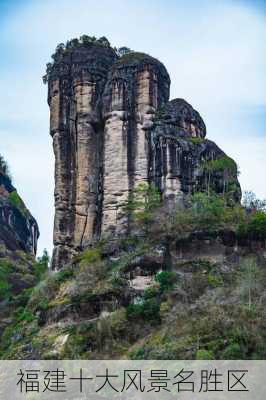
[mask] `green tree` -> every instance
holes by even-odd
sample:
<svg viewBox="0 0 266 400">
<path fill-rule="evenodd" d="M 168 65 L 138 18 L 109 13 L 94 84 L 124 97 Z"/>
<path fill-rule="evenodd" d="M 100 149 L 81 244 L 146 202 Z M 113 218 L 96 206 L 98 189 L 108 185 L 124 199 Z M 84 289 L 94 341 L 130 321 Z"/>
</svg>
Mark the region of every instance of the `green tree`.
<svg viewBox="0 0 266 400">
<path fill-rule="evenodd" d="M 34 270 L 36 277 L 37 275 L 38 280 L 40 280 L 45 276 L 48 271 L 50 262 L 50 257 L 47 250 L 45 249 L 44 248 L 42 256 L 38 257 L 34 265 Z"/>
<path fill-rule="evenodd" d="M 11 180 L 11 176 L 8 164 L 2 155 L 0 153 L 0 173 L 1 173 L 8 176 Z"/>
<path fill-rule="evenodd" d="M 221 172 L 223 179 L 223 194 L 224 196 L 226 191 L 227 191 L 231 176 L 232 177 L 238 174 L 238 169 L 236 164 L 233 159 L 227 156 L 223 156 L 216 159 L 209 160 L 205 160 L 202 164 L 203 171 L 205 172 L 206 176 L 206 188 L 208 195 L 210 195 L 211 183 L 212 178 L 213 174 Z"/>
<path fill-rule="evenodd" d="M 119 48 L 118 48 L 117 52 L 120 57 L 126 54 L 128 54 L 132 52 L 133 51 L 129 48 L 124 46 Z"/>
<path fill-rule="evenodd" d="M 266 210 L 266 199 L 261 200 L 257 198 L 254 192 L 250 191 L 244 191 L 242 202 L 243 206 L 248 210 L 246 211 L 265 210 Z"/>
<path fill-rule="evenodd" d="M 97 40 L 99 44 L 100 44 L 105 47 L 110 47 L 110 43 L 106 37 L 104 36 L 102 37 L 101 37 Z"/>
<path fill-rule="evenodd" d="M 250 235 L 252 239 L 266 240 L 266 212 L 261 210 L 259 210 L 252 214 L 250 221 L 248 225 L 248 232 Z"/>
<path fill-rule="evenodd" d="M 158 189 L 154 185 L 150 185 L 146 183 L 140 183 L 132 192 L 129 197 L 128 201 L 123 207 L 125 212 L 129 213 L 130 216 L 133 222 L 137 223 L 138 226 L 144 227 L 145 233 L 150 225 L 155 211 L 161 203 L 161 195 Z"/>
<path fill-rule="evenodd" d="M 205 229 L 217 229 L 223 225 L 223 219 L 225 215 L 226 209 L 225 201 L 222 197 L 216 194 L 208 194 L 201 192 L 199 192 L 194 194 L 191 198 L 191 205 L 192 211 L 194 218 L 194 223 L 198 228 Z"/>
</svg>

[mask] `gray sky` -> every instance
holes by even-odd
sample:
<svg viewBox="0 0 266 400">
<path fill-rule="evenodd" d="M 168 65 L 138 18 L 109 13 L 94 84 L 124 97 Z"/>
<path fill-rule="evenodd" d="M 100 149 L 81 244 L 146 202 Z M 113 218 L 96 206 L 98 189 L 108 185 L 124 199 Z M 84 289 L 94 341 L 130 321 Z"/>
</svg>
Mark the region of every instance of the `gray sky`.
<svg viewBox="0 0 266 400">
<path fill-rule="evenodd" d="M 72 0 L 12 0 L 0 0 L 0 28 L 1 52 L 0 75 L 0 132 L 1 144 L 0 151 L 9 162 L 14 182 L 19 192 L 40 225 L 39 253 L 46 247 L 51 253 L 52 243 L 53 215 L 53 162 L 52 143 L 49 134 L 49 112 L 46 100 L 48 88 L 42 84 L 41 78 L 45 70 L 45 66 L 58 43 L 83 34 L 107 37 L 113 46 L 119 47 L 124 45 L 136 50 L 146 52 L 159 59 L 165 64 L 171 77 L 171 98 L 182 97 L 192 104 L 201 114 L 207 126 L 207 137 L 213 140 L 237 162 L 241 171 L 240 180 L 243 190 L 252 190 L 260 197 L 266 197 L 266 187 L 264 179 L 266 168 L 266 134 L 265 130 L 266 114 L 266 89 L 265 81 L 266 59 L 265 55 L 266 27 L 265 1 L 217 0 L 186 1 L 160 0 L 114 0 L 110 1 Z"/>
</svg>

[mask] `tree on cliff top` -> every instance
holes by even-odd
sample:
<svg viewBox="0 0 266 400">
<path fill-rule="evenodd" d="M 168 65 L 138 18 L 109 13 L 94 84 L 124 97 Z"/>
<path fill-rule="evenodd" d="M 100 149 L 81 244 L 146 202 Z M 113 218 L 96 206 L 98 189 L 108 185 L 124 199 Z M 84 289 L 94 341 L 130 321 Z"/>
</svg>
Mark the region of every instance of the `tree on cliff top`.
<svg viewBox="0 0 266 400">
<path fill-rule="evenodd" d="M 61 61 L 64 55 L 71 51 L 73 49 L 84 46 L 89 46 L 93 44 L 104 47 L 109 48 L 111 47 L 111 45 L 107 38 L 104 36 L 97 39 L 95 36 L 82 35 L 80 38 L 74 38 L 69 40 L 65 43 L 59 43 L 56 48 L 54 54 L 51 55 L 52 61 L 46 64 L 46 74 L 42 77 L 44 85 L 46 84 L 52 71 L 54 63 Z"/>
<path fill-rule="evenodd" d="M 11 176 L 8 164 L 7 163 L 3 156 L 0 153 L 0 173 L 7 176 L 11 179 Z"/>
<path fill-rule="evenodd" d="M 117 53 L 119 57 L 120 55 L 120 57 L 126 54 L 132 53 L 134 51 L 129 48 L 124 46 L 119 48 L 118 47 Z"/>
</svg>

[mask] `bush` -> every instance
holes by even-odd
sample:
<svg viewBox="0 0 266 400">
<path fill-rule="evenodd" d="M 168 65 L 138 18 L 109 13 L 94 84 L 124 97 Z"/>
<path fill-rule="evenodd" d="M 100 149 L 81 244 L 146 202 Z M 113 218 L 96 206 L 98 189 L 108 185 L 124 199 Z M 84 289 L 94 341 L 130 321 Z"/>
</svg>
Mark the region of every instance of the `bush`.
<svg viewBox="0 0 266 400">
<path fill-rule="evenodd" d="M 131 351 L 129 354 L 130 359 L 133 360 L 141 360 L 145 359 L 146 353 L 146 351 L 144 347 L 140 347 L 135 350 Z"/>
<path fill-rule="evenodd" d="M 262 239 L 262 240 L 266 239 L 266 212 L 261 210 L 258 210 L 253 214 L 247 228 L 248 232 L 248 233 L 252 238 L 253 239 Z"/>
<path fill-rule="evenodd" d="M 198 351 L 197 349 L 196 355 L 196 359 L 199 360 L 211 360 L 215 359 L 213 352 L 209 350 L 203 349 L 199 349 Z"/>
<path fill-rule="evenodd" d="M 160 288 L 162 292 L 171 290 L 174 286 L 177 281 L 177 276 L 174 272 L 164 271 L 157 274 L 155 280 L 160 284 Z"/>
<path fill-rule="evenodd" d="M 101 260 L 101 252 L 99 248 L 89 248 L 84 251 L 79 255 L 78 255 L 76 259 L 80 264 L 81 266 L 85 266 L 92 263 L 95 263 Z"/>
<path fill-rule="evenodd" d="M 153 298 L 158 296 L 159 292 L 159 287 L 155 286 L 154 286 L 147 288 L 144 293 L 144 298 L 145 300 Z"/>
<path fill-rule="evenodd" d="M 9 198 L 10 202 L 13 206 L 14 207 L 18 209 L 24 216 L 27 211 L 27 210 L 22 200 L 18 194 L 16 190 L 14 190 L 9 194 Z"/>
<path fill-rule="evenodd" d="M 193 214 L 194 220 L 194 224 L 195 222 L 197 228 L 212 230 L 221 227 L 223 223 L 223 219 L 226 213 L 226 207 L 224 199 L 222 197 L 215 194 L 209 195 L 200 192 L 193 195 L 191 199 L 191 203 Z"/>
<path fill-rule="evenodd" d="M 238 225 L 237 232 L 237 234 L 238 238 L 242 239 L 255 240 L 266 240 L 266 214 L 265 210 L 255 210 L 248 215 L 246 216 L 246 220 Z"/>
<path fill-rule="evenodd" d="M 245 355 L 244 355 L 240 345 L 237 343 L 231 343 L 222 353 L 220 358 L 224 360 L 245 359 Z"/>
<path fill-rule="evenodd" d="M 194 137 L 192 136 L 184 138 L 194 144 L 199 144 L 204 143 L 205 139 L 200 137 Z"/>
<path fill-rule="evenodd" d="M 38 281 L 42 279 L 46 274 L 48 271 L 49 266 L 50 258 L 46 249 L 44 249 L 43 254 L 42 256 L 37 258 L 37 260 L 34 264 L 33 269 L 34 267 L 34 275 L 37 277 Z"/>
<path fill-rule="evenodd" d="M 155 210 L 160 206 L 161 202 L 161 195 L 159 190 L 154 185 L 150 185 L 146 183 L 140 183 L 134 190 L 131 195 L 128 201 L 124 204 L 123 209 L 125 213 L 130 214 L 133 220 L 138 225 L 142 226 L 145 230 L 146 234 L 147 233 L 153 218 Z"/>
<path fill-rule="evenodd" d="M 11 295 L 11 286 L 8 280 L 9 276 L 13 269 L 12 265 L 7 261 L 3 260 L 0 260 L 0 299 L 8 299 Z"/>
<path fill-rule="evenodd" d="M 216 287 L 223 286 L 224 283 L 223 280 L 222 276 L 216 275 L 212 274 L 214 273 L 209 273 L 208 276 L 208 284 L 213 287 Z"/>
<path fill-rule="evenodd" d="M 35 318 L 35 317 L 31 311 L 27 310 L 27 309 L 22 307 L 18 307 L 18 308 L 15 313 L 15 317 L 17 322 L 31 322 L 36 319 Z"/>
<path fill-rule="evenodd" d="M 74 273 L 73 269 L 71 268 L 64 268 L 58 272 L 53 276 L 55 281 L 60 282 L 64 282 L 69 279 L 73 277 Z"/>
<path fill-rule="evenodd" d="M 6 161 L 5 160 L 1 154 L 0 157 L 0 174 L 1 172 L 4 176 L 5 174 L 11 181 L 11 177 L 8 165 Z"/>
<path fill-rule="evenodd" d="M 151 322 L 155 322 L 159 323 L 160 321 L 160 303 L 158 302 L 154 299 L 149 299 L 142 302 L 144 303 L 138 304 L 130 304 L 126 309 L 126 315 L 127 319 L 143 319 Z"/>
</svg>

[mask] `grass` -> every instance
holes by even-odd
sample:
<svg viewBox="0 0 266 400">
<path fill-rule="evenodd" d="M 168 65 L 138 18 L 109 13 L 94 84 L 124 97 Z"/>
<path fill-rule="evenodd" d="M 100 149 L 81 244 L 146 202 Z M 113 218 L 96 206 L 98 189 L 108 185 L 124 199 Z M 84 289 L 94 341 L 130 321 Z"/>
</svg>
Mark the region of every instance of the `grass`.
<svg viewBox="0 0 266 400">
<path fill-rule="evenodd" d="M 27 213 L 27 210 L 25 206 L 25 205 L 22 200 L 18 194 L 16 190 L 13 190 L 9 195 L 9 200 L 12 205 L 16 208 L 24 215 L 28 214 Z"/>
</svg>

